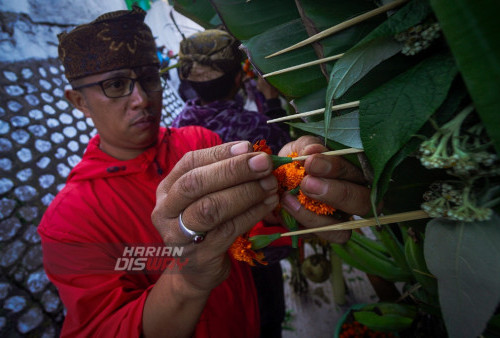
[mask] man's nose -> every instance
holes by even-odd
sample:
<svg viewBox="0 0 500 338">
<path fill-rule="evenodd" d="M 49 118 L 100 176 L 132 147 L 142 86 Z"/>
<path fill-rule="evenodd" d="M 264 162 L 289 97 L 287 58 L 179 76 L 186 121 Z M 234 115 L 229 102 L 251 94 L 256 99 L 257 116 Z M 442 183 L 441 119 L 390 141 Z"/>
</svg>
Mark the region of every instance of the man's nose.
<svg viewBox="0 0 500 338">
<path fill-rule="evenodd" d="M 132 90 L 131 97 L 132 103 L 137 106 L 143 105 L 147 104 L 148 100 L 148 96 L 146 91 L 141 86 L 139 81 L 135 81 L 134 86 Z"/>
</svg>

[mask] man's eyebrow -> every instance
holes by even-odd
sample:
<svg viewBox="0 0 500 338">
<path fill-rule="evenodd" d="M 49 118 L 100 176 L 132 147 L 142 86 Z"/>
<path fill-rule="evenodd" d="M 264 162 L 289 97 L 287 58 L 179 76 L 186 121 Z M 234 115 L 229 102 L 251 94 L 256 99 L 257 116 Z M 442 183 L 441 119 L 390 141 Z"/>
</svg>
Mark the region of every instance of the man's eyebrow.
<svg viewBox="0 0 500 338">
<path fill-rule="evenodd" d="M 106 78 L 109 79 L 122 76 L 130 76 L 132 72 L 130 69 L 121 69 L 119 70 L 113 71 L 106 74 Z"/>
</svg>

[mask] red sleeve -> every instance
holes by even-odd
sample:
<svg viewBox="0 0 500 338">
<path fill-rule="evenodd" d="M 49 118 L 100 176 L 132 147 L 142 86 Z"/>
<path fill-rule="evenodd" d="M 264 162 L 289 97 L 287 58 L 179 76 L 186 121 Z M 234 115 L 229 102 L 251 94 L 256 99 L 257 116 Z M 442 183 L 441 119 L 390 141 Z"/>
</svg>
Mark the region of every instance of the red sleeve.
<svg viewBox="0 0 500 338">
<path fill-rule="evenodd" d="M 84 223 L 81 217 L 73 217 L 70 231 L 61 231 L 47 230 L 44 222 L 48 222 L 48 217 L 43 220 L 39 231 L 42 241 L 43 257 L 46 274 L 59 291 L 59 295 L 65 306 L 67 313 L 61 333 L 61 337 L 88 337 L 92 336 L 107 337 L 140 337 L 142 332 L 142 314 L 144 303 L 154 283 L 141 273 L 133 274 L 115 270 L 117 245 L 107 243 L 99 244 L 84 242 L 86 237 L 72 232 L 74 228 L 89 229 L 89 225 Z M 56 217 L 50 217 L 50 225 L 60 224 L 66 220 Z"/>
<path fill-rule="evenodd" d="M 176 128 L 171 128 L 173 135 L 178 136 L 169 140 L 175 142 L 172 148 L 180 150 L 192 150 L 206 148 L 222 144 L 222 141 L 219 135 L 212 131 L 202 127 L 198 126 L 186 126 L 188 127 Z"/>
</svg>

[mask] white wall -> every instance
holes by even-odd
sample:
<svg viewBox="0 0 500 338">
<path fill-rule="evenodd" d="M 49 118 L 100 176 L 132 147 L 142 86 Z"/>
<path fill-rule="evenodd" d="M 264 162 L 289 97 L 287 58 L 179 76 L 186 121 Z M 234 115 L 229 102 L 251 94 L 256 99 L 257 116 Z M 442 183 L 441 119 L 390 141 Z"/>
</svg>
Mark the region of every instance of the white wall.
<svg viewBox="0 0 500 338">
<path fill-rule="evenodd" d="M 0 61 L 20 61 L 32 58 L 38 59 L 57 58 L 58 34 L 64 31 L 71 30 L 73 26 L 91 21 L 100 15 L 106 12 L 126 9 L 125 0 L 94 0 L 80 1 L 58 0 L 0 0 L 1 22 L 3 28 L 0 32 Z M 169 15 L 172 8 L 166 1 L 155 1 L 146 17 L 146 22 L 152 29 L 154 36 L 158 37 L 157 44 L 166 46 L 167 50 L 171 50 L 177 53 L 181 36 L 172 22 Z M 174 17 L 186 36 L 204 29 L 195 23 L 174 11 Z"/>
<path fill-rule="evenodd" d="M 186 37 L 196 32 L 204 30 L 203 28 L 189 19 L 174 11 L 172 7 L 165 1 L 157 1 L 152 4 L 151 8 L 148 12 L 145 22 L 151 27 L 154 36 L 157 37 L 157 45 L 164 45 L 167 50 L 171 50 L 176 54 L 177 54 L 182 37 L 178 30 L 175 27 L 170 17 L 170 12 L 173 11 L 173 15 L 176 22 Z"/>
</svg>

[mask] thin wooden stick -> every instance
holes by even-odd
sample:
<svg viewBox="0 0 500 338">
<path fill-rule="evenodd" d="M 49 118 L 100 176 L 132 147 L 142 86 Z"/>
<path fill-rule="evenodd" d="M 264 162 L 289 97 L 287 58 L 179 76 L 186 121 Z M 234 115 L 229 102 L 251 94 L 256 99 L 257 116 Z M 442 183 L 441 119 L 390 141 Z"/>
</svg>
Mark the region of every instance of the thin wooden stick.
<svg viewBox="0 0 500 338">
<path fill-rule="evenodd" d="M 286 116 L 279 118 L 268 120 L 267 123 L 272 123 L 290 120 L 297 118 L 315 115 L 317 115 L 325 112 L 325 108 L 320 108 L 322 109 L 319 109 L 307 112 Z M 333 106 L 332 107 L 331 111 L 336 111 L 345 109 L 358 107 L 360 105 L 360 101 L 353 101 L 346 103 Z"/>
<path fill-rule="evenodd" d="M 271 72 L 263 75 L 263 78 L 266 78 L 272 76 L 281 74 L 300 69 L 319 64 L 339 59 L 345 54 L 341 53 L 343 54 L 339 54 L 332 56 L 328 57 L 305 63 L 298 65 Z"/>
<path fill-rule="evenodd" d="M 267 123 L 274 123 L 283 121 L 290 120 L 302 117 L 304 117 L 321 114 L 322 113 L 324 113 L 325 109 L 326 108 L 320 108 L 322 109 L 317 109 L 312 111 L 296 114 L 286 116 L 278 118 L 268 120 Z"/>
<path fill-rule="evenodd" d="M 331 156 L 339 156 L 348 154 L 359 153 L 364 151 L 363 149 L 351 148 L 347 148 L 345 149 L 337 150 L 324 152 L 320 154 Z M 301 156 L 292 158 L 293 161 L 300 161 L 304 160 L 310 156 L 312 155 L 304 155 L 306 156 Z"/>
<path fill-rule="evenodd" d="M 329 28 L 310 37 L 296 44 L 274 53 L 270 55 L 266 56 L 266 58 L 270 58 L 304 46 L 338 32 L 342 30 L 357 24 L 372 17 L 380 14 L 390 10 L 403 4 L 409 0 L 397 0 L 360 15 Z"/>
<path fill-rule="evenodd" d="M 322 227 L 289 232 L 281 234 L 281 237 L 296 235 L 329 231 L 342 230 L 350 230 L 369 226 L 373 226 L 378 224 L 375 218 L 371 218 L 369 219 L 365 219 L 334 224 Z M 379 223 L 382 224 L 389 224 L 399 222 L 414 220 L 420 219 L 429 218 L 428 214 L 422 210 L 415 210 L 417 211 L 406 212 L 390 215 L 378 217 Z"/>
</svg>

